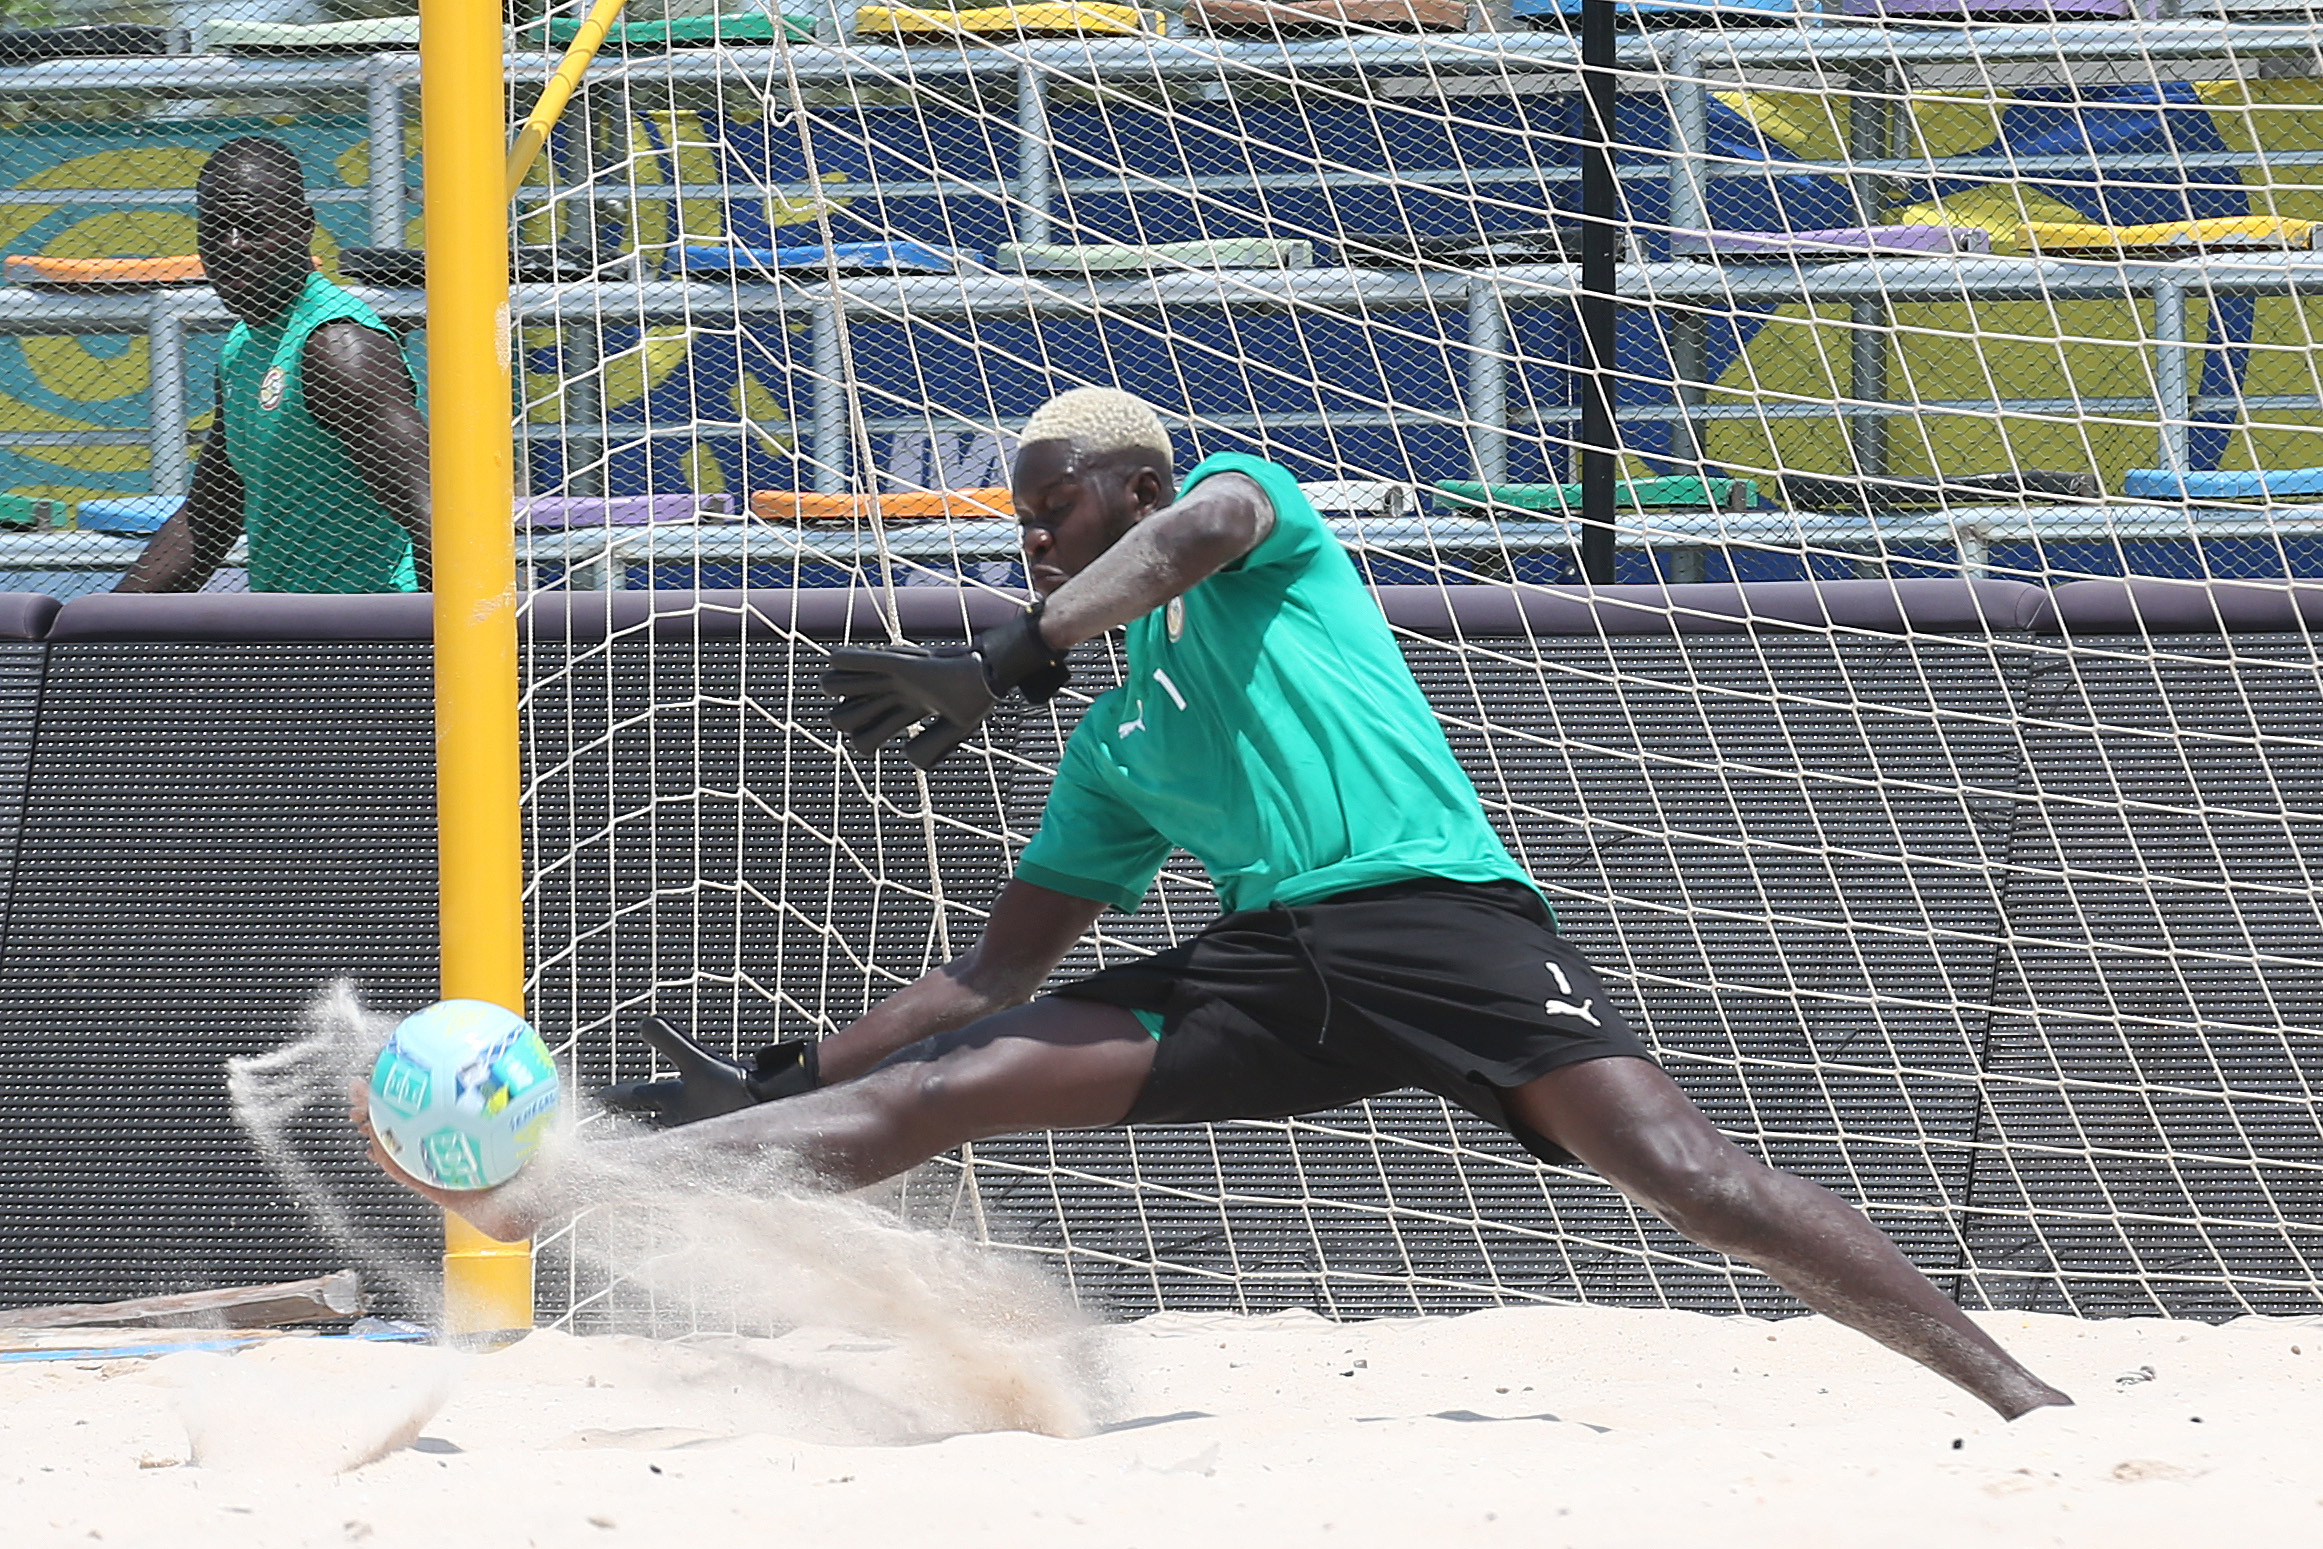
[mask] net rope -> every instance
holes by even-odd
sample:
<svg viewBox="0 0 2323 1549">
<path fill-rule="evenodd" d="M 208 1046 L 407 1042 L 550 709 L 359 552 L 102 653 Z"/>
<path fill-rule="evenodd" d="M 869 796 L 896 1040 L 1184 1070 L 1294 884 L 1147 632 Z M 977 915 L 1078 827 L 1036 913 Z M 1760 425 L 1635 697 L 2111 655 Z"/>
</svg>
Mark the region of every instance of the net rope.
<svg viewBox="0 0 2323 1549">
<path fill-rule="evenodd" d="M 2304 854 L 2314 742 L 2291 709 L 2319 688 L 2296 583 L 2314 564 L 2296 470 L 2320 462 L 2311 317 L 2319 65 L 2294 26 L 2115 14 L 2012 23 L 1657 5 L 1619 40 L 1618 581 L 1941 580 L 2244 582 L 2287 603 L 2259 636 L 2161 630 L 2059 638 L 1994 608 L 1981 632 L 1799 624 L 1703 635 L 1405 627 L 1407 649 L 1490 810 L 1681 1082 L 1745 1145 L 1842 1190 L 1972 1305 L 2197 1313 L 2311 1308 L 2318 1290 L 2314 976 L 2323 942 Z M 1051 392 L 1091 383 L 1144 393 L 1196 453 L 1247 448 L 1292 466 L 1375 582 L 1525 593 L 1570 582 L 1577 525 L 1577 22 L 1550 12 L 1476 31 L 1394 32 L 1327 5 L 1306 36 L 1209 37 L 1220 7 L 1127 34 L 1027 41 L 967 16 L 898 50 L 867 11 L 843 50 L 613 45 L 519 206 L 519 231 L 581 253 L 597 278 L 523 294 L 533 494 L 727 496 L 690 520 L 526 535 L 540 589 L 930 585 L 1021 597 L 1006 512 L 925 503 L 1004 483 L 1012 430 Z M 777 1032 L 826 1034 L 972 940 L 1088 691 L 1016 716 L 931 780 L 845 753 L 810 687 L 820 643 L 777 629 L 749 650 L 615 639 L 535 662 L 531 714 L 568 716 L 586 679 L 595 742 L 532 780 L 536 812 L 594 803 L 592 825 L 537 833 L 538 909 L 538 1011 L 586 1070 L 643 1075 L 620 1020 L 657 1008 L 742 1051 Z M 993 1141 L 914 1176 L 907 1207 L 1049 1258 L 1092 1300 L 1116 1308 L 1313 1306 L 1337 1316 L 1549 1298 L 1778 1311 L 1787 1305 L 1756 1273 L 1697 1251 L 1578 1171 L 1543 1166 L 1439 1099 L 1403 1093 L 1302 1120 Z M 1061 974 L 1181 940 L 1216 908 L 1182 856 L 1135 917 L 1108 916 Z M 1757 606 L 1748 592 L 1643 600 L 1681 632 Z M 579 875 L 667 875 L 583 908 Z"/>
</svg>

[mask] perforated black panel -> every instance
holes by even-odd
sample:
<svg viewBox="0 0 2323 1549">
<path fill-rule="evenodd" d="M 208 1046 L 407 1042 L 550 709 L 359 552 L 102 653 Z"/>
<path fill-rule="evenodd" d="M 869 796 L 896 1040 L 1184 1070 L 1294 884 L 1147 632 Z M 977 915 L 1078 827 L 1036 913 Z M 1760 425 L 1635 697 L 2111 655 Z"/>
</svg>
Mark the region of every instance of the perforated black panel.
<svg viewBox="0 0 2323 1549">
<path fill-rule="evenodd" d="M 24 804 L 29 786 L 41 682 L 46 656 L 45 648 L 37 644 L 0 642 L 0 958 L 5 955 L 5 925 Z"/>
<path fill-rule="evenodd" d="M 1496 818 L 1683 1085 L 1746 1144 L 1849 1195 L 1968 1301 L 2098 1311 L 2311 1311 L 2323 1262 L 2315 1085 L 2323 1016 L 2323 926 L 2309 870 L 2323 850 L 2323 695 L 2304 639 L 2199 639 L 2063 652 L 2053 642 L 1885 641 L 1802 636 L 1412 643 L 1408 653 Z M 418 644 L 0 646 L 0 841 L 8 931 L 0 944 L 0 1304 L 123 1295 L 316 1272 L 343 1262 L 266 1174 L 225 1110 L 223 1060 L 277 1044 L 319 984 L 350 973 L 386 1008 L 430 999 L 435 959 L 427 648 Z M 529 708 L 536 1015 L 586 1085 L 643 1070 L 613 1035 L 622 1016 L 652 1006 L 733 1045 L 834 1026 L 970 939 L 1038 809 L 1065 724 L 1034 713 L 921 786 L 897 760 L 836 762 L 822 731 L 811 644 L 637 640 L 536 659 Z M 1786 1302 L 1639 1217 L 1590 1178 L 1548 1172 L 1435 1098 L 1401 1094 L 1301 1123 L 1029 1137 L 978 1146 L 979 1203 L 998 1232 L 1059 1250 L 1084 1294 L 1116 1309 L 1306 1305 L 1346 1315 L 1478 1305 L 1502 1293 L 1778 1311 Z M 436 1249 L 433 1215 L 378 1185 L 327 1108 L 294 1135 L 390 1250 L 426 1273 Z M 1136 918 L 1114 917 L 1060 972 L 1165 944 L 1211 917 L 1207 888 L 1181 863 Z M 544 1261 L 544 1313 L 588 1287 Z"/>
<path fill-rule="evenodd" d="M 2301 637 L 2179 638 L 2105 643 L 2049 660 L 2030 676 L 2025 704 L 2025 777 L 2012 837 L 2006 899 L 2013 939 L 2000 964 L 1984 1142 L 1974 1185 L 1973 1249 L 1983 1293 L 2000 1305 L 2041 1309 L 2227 1315 L 2251 1309 L 2312 1312 L 2323 1267 L 2323 1129 L 2315 1106 L 2323 1083 L 2323 919 L 2315 891 L 2323 859 L 2323 701 L 2312 644 Z"/>
<path fill-rule="evenodd" d="M 434 995 L 432 745 L 426 646 L 72 645 L 51 647 L 0 970 L 0 1083 L 8 1108 L 0 1130 L 0 1300 L 13 1304 L 126 1296 L 315 1274 L 350 1261 L 290 1203 L 229 1118 L 223 1062 L 279 1044 L 321 983 L 349 974 L 383 1007 L 422 1005 Z M 340 1104 L 327 1104 L 293 1134 L 368 1228 L 416 1263 L 437 1252 L 433 1213 L 386 1184 L 358 1155 Z"/>
</svg>

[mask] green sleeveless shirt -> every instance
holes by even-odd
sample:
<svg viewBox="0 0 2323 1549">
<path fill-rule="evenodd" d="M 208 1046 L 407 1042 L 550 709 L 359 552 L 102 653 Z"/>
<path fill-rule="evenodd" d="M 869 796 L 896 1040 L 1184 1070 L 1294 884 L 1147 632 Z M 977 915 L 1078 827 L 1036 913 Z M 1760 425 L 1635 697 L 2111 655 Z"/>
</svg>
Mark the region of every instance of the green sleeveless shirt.
<svg viewBox="0 0 2323 1549">
<path fill-rule="evenodd" d="M 412 592 L 418 590 L 410 537 L 375 498 L 338 437 L 310 414 L 303 384 L 303 352 L 313 331 L 328 322 L 351 321 L 396 337 L 368 305 L 317 273 L 285 316 L 264 328 L 238 323 L 223 346 L 220 369 L 220 406 L 225 418 L 228 453 L 245 489 L 244 514 L 251 591 L 346 593 Z"/>
<path fill-rule="evenodd" d="M 1289 470 L 1243 453 L 1213 455 L 1186 475 L 1180 498 L 1214 472 L 1242 472 L 1264 488 L 1277 517 L 1271 534 L 1247 554 L 1126 627 L 1127 681 L 1091 704 L 1067 745 L 1038 830 L 1015 866 L 1015 876 L 1052 890 L 1134 911 L 1173 846 L 1198 858 L 1228 911 L 1303 904 L 1346 892 L 1419 879 L 1532 884 L 1500 839 L 1368 588 Z"/>
</svg>

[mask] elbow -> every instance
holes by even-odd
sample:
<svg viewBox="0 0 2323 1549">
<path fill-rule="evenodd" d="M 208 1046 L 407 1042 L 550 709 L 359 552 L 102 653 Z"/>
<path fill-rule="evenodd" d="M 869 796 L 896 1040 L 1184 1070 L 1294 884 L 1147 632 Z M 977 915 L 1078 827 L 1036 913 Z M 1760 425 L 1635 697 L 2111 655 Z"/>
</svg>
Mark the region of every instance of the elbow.
<svg viewBox="0 0 2323 1549">
<path fill-rule="evenodd" d="M 1254 545 L 1256 534 L 1248 513 L 1222 504 L 1190 506 L 1175 515 L 1168 547 L 1184 585 L 1189 586 L 1247 554 Z"/>
</svg>

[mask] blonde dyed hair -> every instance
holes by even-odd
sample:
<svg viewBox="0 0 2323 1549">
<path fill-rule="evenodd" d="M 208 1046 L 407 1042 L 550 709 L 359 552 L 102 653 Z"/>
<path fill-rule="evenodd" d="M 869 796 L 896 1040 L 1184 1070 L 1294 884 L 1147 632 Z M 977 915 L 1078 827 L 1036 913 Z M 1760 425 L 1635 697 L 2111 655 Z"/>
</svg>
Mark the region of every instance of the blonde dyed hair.
<svg viewBox="0 0 2323 1549">
<path fill-rule="evenodd" d="M 1140 398 L 1116 388 L 1086 387 L 1070 390 L 1048 401 L 1027 420 L 1020 435 L 1020 445 L 1045 440 L 1066 441 L 1080 457 L 1099 457 L 1122 451 L 1147 451 L 1158 455 L 1166 467 L 1174 462 L 1174 452 L 1168 431 L 1152 407 Z"/>
</svg>

